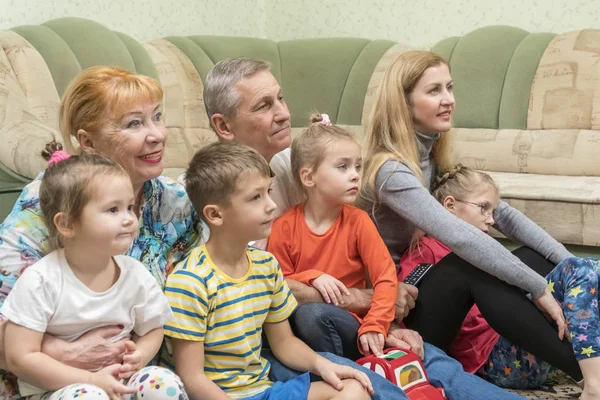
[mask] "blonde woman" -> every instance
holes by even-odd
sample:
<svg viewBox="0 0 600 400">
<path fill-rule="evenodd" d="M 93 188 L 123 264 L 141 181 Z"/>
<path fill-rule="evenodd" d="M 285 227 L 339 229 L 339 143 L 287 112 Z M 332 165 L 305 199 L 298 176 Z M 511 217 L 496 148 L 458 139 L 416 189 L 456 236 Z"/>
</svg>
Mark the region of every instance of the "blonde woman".
<svg viewBox="0 0 600 400">
<path fill-rule="evenodd" d="M 468 311 L 475 301 L 489 323 L 496 331 L 516 344 L 580 380 L 582 376 L 565 335 L 567 331 L 565 320 L 559 305 L 552 296 L 543 277 L 556 265 L 572 255 L 560 244 L 522 214 L 501 201 L 494 213 L 497 228 L 509 237 L 533 249 L 519 255 L 527 260 L 527 264 L 482 231 L 449 213 L 429 192 L 431 180 L 438 172 L 448 170 L 453 166 L 450 131 L 455 107 L 452 79 L 448 62 L 433 53 L 424 51 L 410 51 L 400 55 L 385 73 L 368 126 L 361 204 L 370 213 L 396 264 L 409 247 L 417 229 L 447 245 L 453 252 L 439 262 L 446 267 L 431 270 L 420 285 L 416 306 L 403 321 L 410 328 L 419 332 L 425 340 L 447 351 Z M 552 326 L 543 316 L 547 313 L 556 325 Z M 533 303 L 528 300 L 524 293 L 532 295 Z"/>
</svg>

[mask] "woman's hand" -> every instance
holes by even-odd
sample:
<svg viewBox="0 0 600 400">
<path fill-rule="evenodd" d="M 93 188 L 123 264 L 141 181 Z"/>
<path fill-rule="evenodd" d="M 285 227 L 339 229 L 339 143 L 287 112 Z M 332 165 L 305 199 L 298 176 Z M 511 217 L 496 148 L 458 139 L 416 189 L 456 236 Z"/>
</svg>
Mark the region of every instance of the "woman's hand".
<svg viewBox="0 0 600 400">
<path fill-rule="evenodd" d="M 542 296 L 537 299 L 533 300 L 533 302 L 536 306 L 539 309 L 550 319 L 554 321 L 558 327 L 558 337 L 562 340 L 565 336 L 570 340 L 568 329 L 562 309 L 559 304 L 556 300 L 551 293 L 547 287 Z"/>
<path fill-rule="evenodd" d="M 70 366 L 90 371 L 97 371 L 109 365 L 120 364 L 126 351 L 125 342 L 129 339 L 125 339 L 113 343 L 106 340 L 117 335 L 124 329 L 122 327 L 114 326 L 99 328 L 89 331 L 74 342 L 68 343 L 49 335 L 45 335 L 42 344 L 42 352 Z"/>
<path fill-rule="evenodd" d="M 327 274 L 324 274 L 319 277 L 313 280 L 312 285 L 315 289 L 317 289 L 323 298 L 326 303 L 332 303 L 337 306 L 344 302 L 343 296 L 347 296 L 350 294 L 347 288 L 342 282 L 335 278 Z"/>
<path fill-rule="evenodd" d="M 121 364 L 114 364 L 91 374 L 90 383 L 97 386 L 105 391 L 110 399 L 111 400 L 122 400 L 124 395 L 129 394 L 133 394 L 137 392 L 136 388 L 126 386 L 117 379 L 117 375 L 121 367 Z"/>
</svg>

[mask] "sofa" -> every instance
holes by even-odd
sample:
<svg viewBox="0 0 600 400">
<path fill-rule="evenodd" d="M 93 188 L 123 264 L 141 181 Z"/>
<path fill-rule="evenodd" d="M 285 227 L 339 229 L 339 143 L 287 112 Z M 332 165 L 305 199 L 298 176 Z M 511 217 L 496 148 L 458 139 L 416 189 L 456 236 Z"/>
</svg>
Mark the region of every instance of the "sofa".
<svg viewBox="0 0 600 400">
<path fill-rule="evenodd" d="M 143 43 L 92 21 L 78 18 L 60 18 L 35 26 L 21 26 L 0 32 L 0 176 L 0 219 L 8 213 L 21 189 L 45 167 L 39 152 L 52 139 L 60 139 L 57 116 L 60 98 L 71 79 L 86 67 L 101 64 L 118 66 L 159 79 L 165 90 L 164 113 L 170 140 L 165 160 L 167 176 L 179 176 L 196 150 L 217 138 L 209 126 L 202 99 L 203 80 L 216 61 L 230 56 L 245 55 L 269 60 L 275 76 L 281 83 L 290 108 L 294 135 L 307 125 L 309 113 L 315 109 L 329 114 L 333 122 L 346 126 L 361 139 L 384 70 L 394 57 L 411 46 L 390 41 L 347 38 L 305 39 L 277 42 L 263 39 L 219 36 L 172 36 Z M 508 26 L 491 26 L 476 30 L 461 37 L 445 38 L 431 48 L 450 61 L 455 85 L 457 107 L 454 120 L 457 155 L 464 164 L 489 172 L 499 185 L 503 198 L 535 221 L 561 242 L 592 254 L 600 254 L 600 163 L 594 158 L 600 151 L 600 73 L 596 63 L 600 48 L 600 30 L 581 30 L 562 34 L 532 33 Z"/>
<path fill-rule="evenodd" d="M 214 63 L 224 58 L 241 55 L 256 57 L 270 61 L 274 75 L 282 86 L 291 111 L 294 136 L 308 124 L 308 116 L 314 110 L 328 113 L 333 122 L 348 127 L 361 141 L 378 85 L 387 66 L 397 55 L 412 47 L 391 41 L 350 38 L 303 39 L 278 42 L 263 39 L 219 36 L 173 36 L 140 43 L 129 36 L 92 21 L 78 18 L 60 18 L 35 26 L 22 26 L 0 31 L 0 205 L 0 221 L 7 215 L 23 187 L 46 166 L 39 153 L 50 140 L 62 140 L 58 132 L 58 112 L 60 99 L 68 84 L 81 70 L 94 65 L 115 65 L 159 79 L 164 89 L 164 115 L 169 137 L 165 161 L 165 175 L 179 176 L 196 150 L 217 138 L 210 128 L 202 100 L 203 81 Z M 595 158 L 600 152 L 600 69 L 597 64 L 600 47 L 600 30 L 581 30 L 561 34 L 533 33 L 507 26 L 491 26 L 476 30 L 461 37 L 445 38 L 431 48 L 449 61 L 455 83 L 457 106 L 454 120 L 457 156 L 464 164 L 489 172 L 499 185 L 502 197 L 539 224 L 560 241 L 583 253 L 600 254 L 600 162 Z M 578 391 L 571 385 L 550 386 L 545 393 L 530 392 L 529 397 L 566 398 Z"/>
</svg>

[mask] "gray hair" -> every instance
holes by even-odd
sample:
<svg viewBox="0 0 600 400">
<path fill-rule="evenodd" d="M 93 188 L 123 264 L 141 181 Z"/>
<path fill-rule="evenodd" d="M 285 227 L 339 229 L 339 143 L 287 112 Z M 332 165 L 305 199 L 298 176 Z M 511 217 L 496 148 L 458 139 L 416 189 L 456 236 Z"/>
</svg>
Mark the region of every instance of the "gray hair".
<svg viewBox="0 0 600 400">
<path fill-rule="evenodd" d="M 241 97 L 238 91 L 235 90 L 233 86 L 245 77 L 253 75 L 260 71 L 266 70 L 270 70 L 270 65 L 266 62 L 258 59 L 247 57 L 237 57 L 220 60 L 209 72 L 207 76 L 204 88 L 203 95 L 206 111 L 209 118 L 214 114 L 219 113 L 231 118 L 236 118 L 237 110 L 241 102 Z"/>
</svg>

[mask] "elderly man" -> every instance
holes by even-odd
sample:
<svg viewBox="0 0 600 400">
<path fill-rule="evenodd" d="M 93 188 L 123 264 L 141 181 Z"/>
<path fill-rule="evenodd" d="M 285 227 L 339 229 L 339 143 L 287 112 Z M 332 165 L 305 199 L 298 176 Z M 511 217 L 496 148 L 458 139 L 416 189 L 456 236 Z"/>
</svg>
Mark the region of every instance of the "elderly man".
<svg viewBox="0 0 600 400">
<path fill-rule="evenodd" d="M 253 147 L 270 163 L 272 171 L 272 197 L 278 207 L 277 217 L 302 200 L 301 192 L 295 187 L 291 173 L 290 156 L 291 133 L 290 114 L 280 86 L 265 62 L 250 58 L 239 57 L 221 61 L 215 65 L 206 78 L 204 93 L 205 106 L 212 125 L 220 140 L 232 141 Z M 504 391 L 470 374 L 464 372 L 460 364 L 432 345 L 424 344 L 418 333 L 395 326 L 390 332 L 386 341 L 387 346 L 409 347 L 422 357 L 431 382 L 437 386 L 443 386 L 450 397 L 456 399 L 512 399 L 520 397 Z M 322 308 L 313 319 L 301 322 L 322 328 L 322 332 L 329 332 L 327 323 L 322 317 L 332 305 L 326 304 L 316 289 L 302 283 L 287 279 L 287 283 L 301 306 L 307 304 L 320 303 Z M 368 290 L 349 289 L 351 294 L 341 307 L 358 314 L 365 314 L 370 306 L 372 291 Z M 401 283 L 396 304 L 396 315 L 400 321 L 414 305 L 417 294 L 416 288 Z M 401 390 L 376 374 L 370 375 L 375 391 L 375 397 L 384 399 L 407 398 Z M 266 351 L 265 356 L 272 362 L 272 378 L 280 380 L 288 380 L 293 372 L 286 369 Z M 315 350 L 336 353 L 330 335 L 324 334 L 322 343 Z M 339 358 L 344 354 L 331 354 L 325 356 L 338 363 L 357 366 L 352 361 Z M 258 246 L 264 248 L 266 242 L 257 242 Z"/>
</svg>

